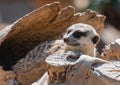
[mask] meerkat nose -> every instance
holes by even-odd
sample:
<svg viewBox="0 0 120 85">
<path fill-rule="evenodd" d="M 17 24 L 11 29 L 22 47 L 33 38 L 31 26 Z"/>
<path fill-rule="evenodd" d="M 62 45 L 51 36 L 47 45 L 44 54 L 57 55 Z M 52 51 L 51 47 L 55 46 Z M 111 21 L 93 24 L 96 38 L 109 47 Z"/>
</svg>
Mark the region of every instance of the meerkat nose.
<svg viewBox="0 0 120 85">
<path fill-rule="evenodd" d="M 68 38 L 63 38 L 64 42 L 68 42 L 69 41 Z"/>
</svg>

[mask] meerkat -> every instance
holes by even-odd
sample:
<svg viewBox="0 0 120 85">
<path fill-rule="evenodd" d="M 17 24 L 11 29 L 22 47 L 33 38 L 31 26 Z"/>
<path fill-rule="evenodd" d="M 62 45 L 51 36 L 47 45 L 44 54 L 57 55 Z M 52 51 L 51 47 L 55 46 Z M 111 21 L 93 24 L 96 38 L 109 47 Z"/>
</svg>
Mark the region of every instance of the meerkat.
<svg viewBox="0 0 120 85">
<path fill-rule="evenodd" d="M 37 46 L 27 54 L 25 58 L 22 59 L 14 66 L 16 70 L 20 70 L 23 68 L 16 68 L 19 67 L 24 67 L 24 66 L 28 68 L 30 67 L 29 62 L 27 67 L 27 63 L 26 61 L 32 62 L 38 60 L 40 59 L 38 58 L 45 58 L 50 55 L 57 53 L 61 53 L 61 52 L 63 53 L 69 51 L 78 52 L 89 55 L 94 57 L 95 56 L 96 48 L 96 44 L 97 44 L 99 40 L 99 36 L 95 29 L 91 26 L 87 24 L 79 23 L 75 24 L 74 24 L 67 29 L 66 33 L 64 33 L 63 38 L 59 40 L 55 40 L 47 41 L 43 43 L 42 43 Z M 23 69 L 24 71 L 24 68 Z"/>
<path fill-rule="evenodd" d="M 74 52 L 76 55 L 78 52 L 78 56 L 76 57 L 79 57 L 79 53 L 82 53 L 90 56 L 95 57 L 96 45 L 99 40 L 99 36 L 95 29 L 91 26 L 87 24 L 79 23 L 75 24 L 74 24 L 68 28 L 62 39 L 58 40 L 55 40 L 47 41 L 43 43 L 42 43 L 37 46 L 26 55 L 26 57 L 18 61 L 19 62 L 15 65 L 14 66 L 14 70 L 17 71 L 21 71 L 19 70 L 25 71 L 30 69 L 34 67 L 35 63 L 40 62 L 44 62 L 41 60 L 45 60 L 49 55 L 63 53 L 63 54 L 68 52 L 69 50 L 70 55 L 74 55 L 72 53 Z M 18 67 L 22 67 L 23 68 L 18 68 Z M 44 68 L 46 69 L 45 65 Z M 31 62 L 31 66 L 30 64 Z"/>
<path fill-rule="evenodd" d="M 96 44 L 97 44 L 99 40 L 99 36 L 95 29 L 91 26 L 87 24 L 80 23 L 76 23 L 78 24 L 75 24 L 69 27 L 63 38 L 63 42 L 64 41 L 66 45 L 65 46 L 65 50 L 70 51 L 77 52 L 81 52 L 81 53 L 89 55 L 95 57 L 96 55 L 95 56 L 96 52 Z"/>
<path fill-rule="evenodd" d="M 45 59 L 48 64 L 50 63 L 48 63 L 49 61 L 49 57 L 54 57 L 52 56 L 60 57 L 57 59 L 64 57 L 68 60 L 69 58 L 70 60 L 70 61 L 75 59 L 76 60 L 83 54 L 88 55 L 94 57 L 95 57 L 96 45 L 99 40 L 99 36 L 95 29 L 91 26 L 86 24 L 80 23 L 76 23 L 78 24 L 73 24 L 73 25 L 69 27 L 64 35 L 62 40 L 56 40 L 53 42 L 52 43 L 54 44 L 50 44 L 53 46 L 49 49 L 49 53 L 51 51 L 50 55 L 46 56 L 47 58 Z M 66 77 L 64 76 L 66 75 L 62 75 L 62 77 L 62 79 L 61 77 L 60 79 L 61 75 L 57 75 L 61 73 L 61 72 L 50 72 L 54 70 L 49 70 L 50 68 L 49 66 L 48 69 L 49 67 L 48 72 L 49 77 L 50 75 L 49 82 L 52 83 L 60 83 L 64 81 Z M 44 46 L 46 46 L 45 43 Z M 48 43 L 47 46 L 49 46 Z M 62 72 L 63 73 L 65 74 L 66 73 Z M 36 81 L 35 83 L 37 83 Z M 53 52 L 55 53 L 52 53 Z"/>
</svg>

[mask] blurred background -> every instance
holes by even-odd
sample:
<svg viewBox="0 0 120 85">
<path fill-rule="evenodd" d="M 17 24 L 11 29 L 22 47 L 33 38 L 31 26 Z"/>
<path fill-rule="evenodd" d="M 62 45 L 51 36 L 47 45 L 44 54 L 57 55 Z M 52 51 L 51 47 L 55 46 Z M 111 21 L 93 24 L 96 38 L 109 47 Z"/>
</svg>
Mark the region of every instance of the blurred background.
<svg viewBox="0 0 120 85">
<path fill-rule="evenodd" d="M 105 23 L 105 29 L 104 29 L 102 34 L 101 37 L 100 47 L 103 48 L 104 44 L 109 44 L 112 40 L 113 42 L 116 38 L 120 38 L 120 0 L 0 0 L 0 30 L 4 28 L 6 26 L 12 23 L 21 17 L 35 9 L 44 5 L 48 3 L 55 2 L 53 1 L 57 1 L 61 2 L 62 7 L 68 6 L 69 5 L 73 5 L 76 9 L 77 12 L 81 12 L 87 9 L 91 9 L 96 11 L 100 13 L 105 15 L 107 17 Z"/>
</svg>

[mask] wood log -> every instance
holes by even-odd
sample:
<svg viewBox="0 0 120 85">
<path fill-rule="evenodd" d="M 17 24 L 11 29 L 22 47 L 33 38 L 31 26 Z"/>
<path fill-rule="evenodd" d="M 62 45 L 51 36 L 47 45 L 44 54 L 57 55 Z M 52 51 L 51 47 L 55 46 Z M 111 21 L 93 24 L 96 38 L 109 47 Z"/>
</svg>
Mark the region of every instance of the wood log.
<svg viewBox="0 0 120 85">
<path fill-rule="evenodd" d="M 44 42 L 47 41 L 61 38 L 61 34 L 66 31 L 67 28 L 73 24 L 78 23 L 84 23 L 88 24 L 92 26 L 96 29 L 99 34 L 101 34 L 104 24 L 105 16 L 99 14 L 94 11 L 90 10 L 86 10 L 85 12 L 81 13 L 77 13 L 73 12 L 75 11 L 74 7 L 70 6 L 63 8 L 61 8 L 59 2 L 53 2 L 55 3 L 48 4 L 39 8 L 32 12 L 24 16 L 15 22 L 11 25 L 0 31 L 0 44 L 1 42 L 0 49 L 0 57 L 1 57 L 0 61 L 0 65 L 1 65 L 6 69 L 12 69 L 12 66 L 14 66 L 13 69 L 17 74 L 18 75 L 17 79 L 21 82 L 22 85 L 29 85 L 38 79 L 46 72 L 47 68 L 45 62 L 45 58 L 49 55 L 53 54 L 56 50 L 52 50 L 54 49 L 58 49 L 59 48 L 54 48 L 56 42 L 53 41 L 49 42 Z M 37 48 L 33 49 L 33 48 L 37 46 L 39 44 L 40 44 Z M 39 53 L 39 50 L 43 50 L 41 51 Z M 45 45 L 48 44 L 50 45 Z M 46 50 L 44 49 L 47 48 Z M 31 52 L 29 51 L 32 50 Z"/>
<path fill-rule="evenodd" d="M 0 85 L 19 85 L 19 83 L 16 79 L 16 74 L 12 71 L 7 71 L 3 70 L 3 69 L 0 65 Z"/>
<path fill-rule="evenodd" d="M 4 58 L 1 58 L 0 61 L 0 65 L 1 65 L 6 69 L 11 69 L 11 65 L 12 66 L 19 60 L 24 57 L 27 53 L 39 44 L 48 40 L 52 40 L 56 39 L 60 37 L 61 33 L 65 32 L 66 29 L 70 26 L 75 23 L 86 23 L 92 25 L 96 29 L 98 33 L 101 33 L 104 26 L 104 24 L 105 16 L 99 14 L 94 11 L 90 10 L 86 10 L 86 12 L 82 13 L 74 13 L 75 10 L 74 7 L 70 6 L 66 7 L 62 9 L 60 6 L 59 2 L 53 2 L 55 3 L 48 4 L 39 8 L 28 14 L 19 19 L 11 25 L 0 31 L 0 44 L 1 42 L 0 49 L 0 56 Z"/>
<path fill-rule="evenodd" d="M 100 58 L 105 59 L 103 60 L 114 61 L 120 61 L 120 39 L 116 39 L 116 40 L 105 46 L 105 48 L 104 48 L 102 53 L 101 54 Z"/>
<path fill-rule="evenodd" d="M 119 74 L 120 68 L 119 69 L 120 62 L 110 62 L 103 60 L 99 58 L 94 58 L 87 55 L 80 55 L 80 57 L 72 56 L 74 55 L 64 53 L 64 54 L 51 55 L 46 58 L 46 61 L 48 65 L 48 73 L 45 73 L 42 78 L 41 78 L 37 81 L 32 84 L 33 85 L 102 85 L 119 85 L 120 83 L 120 78 Z"/>
<path fill-rule="evenodd" d="M 60 49 L 60 46 L 62 46 L 62 41 L 56 44 L 56 41 L 50 41 L 50 43 L 48 40 L 51 40 L 58 39 L 61 34 L 62 33 L 70 26 L 75 23 L 85 23 L 91 25 L 96 29 L 99 34 L 101 34 L 104 23 L 105 17 L 95 12 L 90 10 L 86 10 L 85 12 L 81 13 L 74 13 L 74 7 L 69 6 L 62 9 L 59 4 L 60 3 L 57 2 L 50 4 L 37 9 L 34 11 L 26 15 L 11 25 L 5 28 L 4 30 L 0 31 L 0 57 L 2 57 L 0 60 L 0 64 L 4 66 L 5 68 L 10 69 L 14 64 L 14 70 L 17 74 L 18 75 L 17 80 L 19 80 L 22 85 L 29 85 L 33 83 L 33 85 L 59 85 L 72 85 L 102 85 L 100 84 L 107 85 L 119 85 L 120 83 L 120 79 L 119 74 L 120 70 L 119 67 L 120 63 L 116 61 L 108 61 L 110 62 L 97 58 L 93 58 L 89 56 L 85 55 L 81 55 L 80 57 L 72 56 L 64 53 L 59 55 L 53 55 L 56 51 Z M 15 80 L 14 73 L 8 72 L 9 77 L 7 82 L 4 80 L 6 73 L 7 72 L 2 69 L 0 69 L 0 85 L 9 84 L 11 83 L 11 80 Z M 45 59 L 48 55 L 49 56 L 46 60 L 48 67 L 46 66 Z M 37 48 L 36 46 L 39 44 L 40 44 Z M 59 48 L 54 48 L 54 47 L 58 47 Z M 39 80 L 36 82 L 33 81 Z M 49 42 L 47 42 L 43 43 L 45 41 Z M 115 52 L 115 53 L 119 52 L 120 51 Z M 119 57 L 118 53 L 117 56 L 118 57 Z M 9 82 L 9 78 L 11 78 L 10 80 Z M 32 48 L 36 47 L 35 49 Z M 117 46 L 118 47 L 119 43 Z M 38 55 L 40 56 L 35 56 Z"/>
</svg>

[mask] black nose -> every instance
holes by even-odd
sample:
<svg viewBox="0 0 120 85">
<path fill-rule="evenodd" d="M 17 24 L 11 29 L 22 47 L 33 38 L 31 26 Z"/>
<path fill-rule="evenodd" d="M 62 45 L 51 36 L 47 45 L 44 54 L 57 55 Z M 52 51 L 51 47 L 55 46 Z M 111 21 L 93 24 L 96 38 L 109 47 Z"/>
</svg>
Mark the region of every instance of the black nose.
<svg viewBox="0 0 120 85">
<path fill-rule="evenodd" d="M 63 38 L 64 42 L 68 42 L 69 41 L 68 38 Z"/>
</svg>

